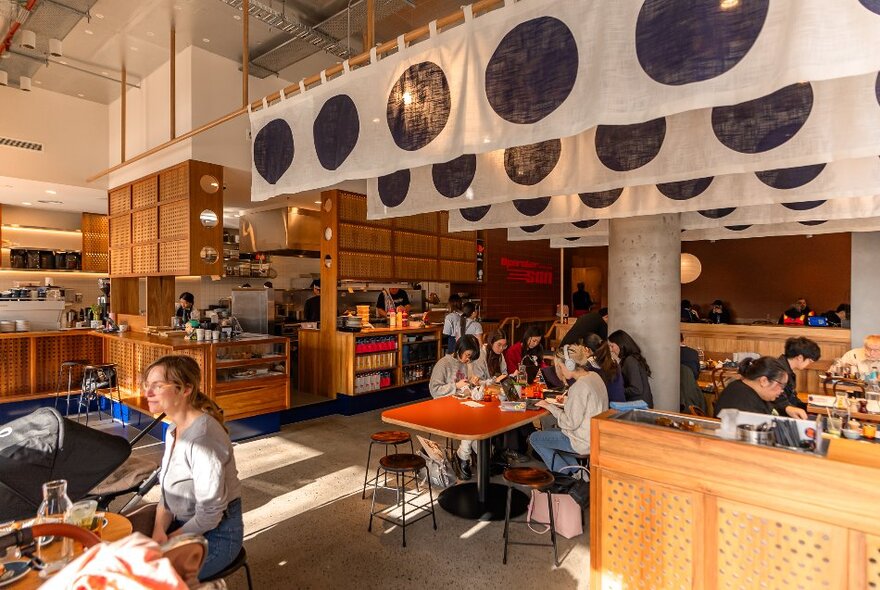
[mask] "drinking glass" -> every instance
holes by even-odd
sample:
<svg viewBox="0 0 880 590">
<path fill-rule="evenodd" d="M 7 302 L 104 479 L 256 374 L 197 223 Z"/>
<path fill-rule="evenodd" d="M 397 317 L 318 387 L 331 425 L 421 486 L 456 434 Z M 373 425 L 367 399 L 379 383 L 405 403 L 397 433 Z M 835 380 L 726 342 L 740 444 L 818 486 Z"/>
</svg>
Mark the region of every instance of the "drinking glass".
<svg viewBox="0 0 880 590">
<path fill-rule="evenodd" d="M 831 415 L 826 417 L 826 430 L 829 434 L 838 436 L 841 434 L 841 430 L 843 422 L 843 417 Z"/>
<path fill-rule="evenodd" d="M 67 481 L 62 479 L 47 482 L 42 485 L 43 500 L 38 509 L 35 523 L 64 523 L 73 504 L 67 495 Z M 56 540 L 52 537 L 39 537 L 37 541 L 37 556 L 44 562 L 45 567 L 40 573 L 40 577 L 45 577 L 56 572 L 65 566 L 73 557 L 72 539 L 66 538 L 60 540 L 60 547 L 50 547 L 51 543 Z"/>
</svg>

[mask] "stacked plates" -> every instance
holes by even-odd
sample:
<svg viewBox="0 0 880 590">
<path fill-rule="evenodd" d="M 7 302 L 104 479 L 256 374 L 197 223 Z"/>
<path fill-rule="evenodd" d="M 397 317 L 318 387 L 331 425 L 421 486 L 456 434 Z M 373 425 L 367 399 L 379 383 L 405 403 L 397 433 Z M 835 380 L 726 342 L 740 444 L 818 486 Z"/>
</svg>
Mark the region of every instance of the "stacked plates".
<svg viewBox="0 0 880 590">
<path fill-rule="evenodd" d="M 30 322 L 27 320 L 15 320 L 15 332 L 25 332 L 30 331 Z"/>
<path fill-rule="evenodd" d="M 15 321 L 0 321 L 0 333 L 4 333 L 15 332 Z"/>
<path fill-rule="evenodd" d="M 370 305 L 357 305 L 356 308 L 357 316 L 361 318 L 362 323 L 365 324 L 369 323 L 370 317 Z"/>
</svg>

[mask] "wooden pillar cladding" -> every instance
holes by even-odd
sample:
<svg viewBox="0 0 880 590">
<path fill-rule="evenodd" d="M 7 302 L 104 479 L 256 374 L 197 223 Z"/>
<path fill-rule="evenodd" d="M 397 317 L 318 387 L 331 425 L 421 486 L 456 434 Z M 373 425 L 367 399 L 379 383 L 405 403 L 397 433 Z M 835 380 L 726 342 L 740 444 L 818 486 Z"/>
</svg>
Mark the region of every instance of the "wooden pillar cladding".
<svg viewBox="0 0 880 590">
<path fill-rule="evenodd" d="M 176 295 L 175 290 L 175 276 L 158 276 L 156 277 L 147 277 L 146 292 L 146 324 L 150 326 L 169 326 L 171 319 L 175 312 Z"/>
<path fill-rule="evenodd" d="M 341 371 L 337 371 L 336 346 L 337 331 L 336 326 L 337 311 L 336 306 L 336 292 L 339 275 L 338 242 L 338 229 L 339 191 L 334 190 L 321 193 L 321 260 L 321 316 L 319 378 L 317 382 L 318 393 L 334 399 L 338 391 L 337 380 L 343 378 Z"/>
<path fill-rule="evenodd" d="M 170 30 L 170 94 L 169 98 L 170 130 L 170 139 L 176 138 L 176 31 L 173 25 Z"/>
<path fill-rule="evenodd" d="M 375 44 L 375 12 L 376 0 L 367 0 L 366 19 L 366 25 L 364 31 L 364 51 L 369 51 Z"/>
<path fill-rule="evenodd" d="M 120 116 L 120 162 L 125 162 L 126 158 L 126 119 L 127 77 L 125 64 L 123 66 L 121 72 L 121 93 Z"/>
<path fill-rule="evenodd" d="M 249 32 L 249 0 L 243 0 L 242 7 L 242 99 L 242 106 L 247 106 L 249 99 Z"/>
<path fill-rule="evenodd" d="M 90 213 L 82 213 L 81 227 L 82 231 L 82 271 L 109 273 L 109 216 Z"/>
<path fill-rule="evenodd" d="M 223 228 L 223 166 L 196 161 L 190 161 L 189 176 L 189 232 L 190 252 L 189 275 L 214 275 L 219 276 L 223 274 L 223 246 L 222 242 Z M 203 224 L 200 218 L 202 212 L 213 212 L 216 217 L 213 227 Z M 200 255 L 204 247 L 213 250 L 216 256 L 214 262 L 209 262 Z"/>
<path fill-rule="evenodd" d="M 129 277 L 125 278 L 111 278 L 111 301 L 110 308 L 113 313 L 120 314 L 124 314 L 139 315 L 140 311 L 139 306 L 139 279 L 136 277 Z"/>
</svg>

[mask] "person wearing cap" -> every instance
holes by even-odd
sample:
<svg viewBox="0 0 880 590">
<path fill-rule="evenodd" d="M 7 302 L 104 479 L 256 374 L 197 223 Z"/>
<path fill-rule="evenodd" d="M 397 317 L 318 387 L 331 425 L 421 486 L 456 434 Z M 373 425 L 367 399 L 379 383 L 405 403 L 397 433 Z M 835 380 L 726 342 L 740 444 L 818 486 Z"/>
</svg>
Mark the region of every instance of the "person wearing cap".
<svg viewBox="0 0 880 590">
<path fill-rule="evenodd" d="M 304 320 L 308 322 L 316 322 L 320 321 L 320 279 L 316 279 L 312 281 L 311 286 L 314 295 L 306 300 L 304 304 Z"/>
<path fill-rule="evenodd" d="M 188 292 L 183 292 L 179 297 L 179 305 L 176 311 L 176 317 L 180 318 L 181 324 L 184 324 L 191 319 L 194 305 L 194 297 L 192 293 Z"/>
<path fill-rule="evenodd" d="M 379 294 L 376 305 L 377 309 L 377 315 L 381 318 L 386 317 L 389 309 L 395 310 L 402 307 L 406 312 L 410 311 L 411 304 L 407 292 L 397 287 L 392 287 L 385 289 Z"/>
<path fill-rule="evenodd" d="M 723 303 L 720 299 L 716 299 L 712 304 L 711 309 L 707 315 L 708 323 L 721 324 L 730 324 L 730 314 L 724 307 Z"/>
</svg>

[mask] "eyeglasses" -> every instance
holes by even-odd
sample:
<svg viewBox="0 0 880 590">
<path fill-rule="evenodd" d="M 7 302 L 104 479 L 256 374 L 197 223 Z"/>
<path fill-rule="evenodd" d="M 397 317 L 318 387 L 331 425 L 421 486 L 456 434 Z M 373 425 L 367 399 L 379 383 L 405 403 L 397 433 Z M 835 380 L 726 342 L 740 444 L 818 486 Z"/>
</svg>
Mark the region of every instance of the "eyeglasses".
<svg viewBox="0 0 880 590">
<path fill-rule="evenodd" d="M 174 383 L 162 381 L 156 381 L 154 382 L 146 382 L 142 383 L 142 387 L 144 391 L 149 392 L 158 390 L 163 389 L 170 386 L 173 387 L 178 387 Z"/>
<path fill-rule="evenodd" d="M 783 382 L 775 379 L 770 379 L 770 381 L 777 384 L 783 389 L 787 386 L 787 382 Z"/>
</svg>

